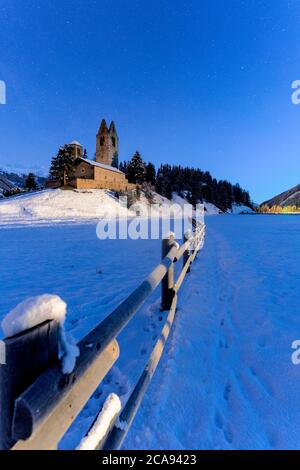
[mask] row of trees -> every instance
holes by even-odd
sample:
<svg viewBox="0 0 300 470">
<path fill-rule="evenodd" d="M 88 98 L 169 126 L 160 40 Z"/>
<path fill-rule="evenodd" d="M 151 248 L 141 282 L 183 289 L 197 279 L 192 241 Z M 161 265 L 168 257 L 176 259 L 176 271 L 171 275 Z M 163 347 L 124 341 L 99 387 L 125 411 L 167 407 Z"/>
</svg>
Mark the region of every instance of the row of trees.
<svg viewBox="0 0 300 470">
<path fill-rule="evenodd" d="M 137 150 L 129 162 L 121 162 L 119 166 L 120 170 L 125 173 L 129 181 L 130 182 L 136 184 L 141 184 L 147 182 L 155 186 L 156 184 L 156 170 L 154 164 L 150 162 L 149 163 L 145 163 L 142 158 L 140 153 Z"/>
<path fill-rule="evenodd" d="M 139 184 L 147 183 L 152 186 L 157 192 L 166 197 L 171 198 L 173 192 L 180 194 L 194 205 L 199 202 L 207 201 L 212 203 L 224 211 L 231 208 L 233 203 L 241 204 L 252 207 L 252 205 L 249 193 L 241 188 L 238 184 L 234 185 L 225 180 L 217 180 L 211 176 L 209 172 L 204 172 L 199 169 L 174 165 L 162 164 L 157 170 L 152 162 L 146 163 L 138 151 L 133 156 L 130 161 L 120 162 L 119 169 L 125 173 L 130 183 Z M 72 173 L 73 165 L 72 147 L 66 145 L 60 148 L 57 154 L 52 160 L 50 170 L 50 177 L 54 179 L 59 179 L 66 185 L 68 175 Z M 117 157 L 114 161 L 114 166 L 118 166 Z"/>
<path fill-rule="evenodd" d="M 195 204 L 204 200 L 212 203 L 224 211 L 231 208 L 233 203 L 242 204 L 252 208 L 252 204 L 249 192 L 241 188 L 239 184 L 233 185 L 229 182 L 225 180 L 217 180 L 211 176 L 209 172 L 204 172 L 199 169 L 174 165 L 163 164 L 156 170 L 153 162 L 145 163 L 142 158 L 139 152 L 136 152 L 130 161 L 121 163 L 119 167 L 127 176 L 129 182 L 141 184 L 145 182 L 149 183 L 154 186 L 157 192 L 164 196 L 171 198 L 174 191 L 186 198 L 190 203 Z"/>
<path fill-rule="evenodd" d="M 283 207 L 278 205 L 275 205 L 271 207 L 265 204 L 263 205 L 262 205 L 257 208 L 257 212 L 261 213 L 276 214 L 296 213 L 300 213 L 300 207 L 299 207 L 295 205 L 288 205 Z"/>
</svg>

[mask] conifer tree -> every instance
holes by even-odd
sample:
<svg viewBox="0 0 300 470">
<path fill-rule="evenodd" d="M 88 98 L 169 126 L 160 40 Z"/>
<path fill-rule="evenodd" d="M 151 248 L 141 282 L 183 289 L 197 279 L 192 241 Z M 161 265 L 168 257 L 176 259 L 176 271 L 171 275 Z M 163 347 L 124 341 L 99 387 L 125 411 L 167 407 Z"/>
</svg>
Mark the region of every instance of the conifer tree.
<svg viewBox="0 0 300 470">
<path fill-rule="evenodd" d="M 118 155 L 119 154 L 115 153 L 112 160 L 111 166 L 118 169 L 119 165 L 118 160 Z"/>
<path fill-rule="evenodd" d="M 127 177 L 127 163 L 125 160 L 124 162 L 120 162 L 119 166 L 119 170 L 122 171 Z"/>
<path fill-rule="evenodd" d="M 38 185 L 37 184 L 35 175 L 31 172 L 30 172 L 27 177 L 25 181 L 25 189 L 29 191 L 33 191 L 38 189 Z"/>
<path fill-rule="evenodd" d="M 51 178 L 56 180 L 60 180 L 61 184 L 63 185 L 67 184 L 68 180 L 71 179 L 73 170 L 73 164 L 74 160 L 72 154 L 72 148 L 68 145 L 64 145 L 66 146 L 60 148 L 56 156 L 52 159 L 49 173 Z"/>
<path fill-rule="evenodd" d="M 146 181 L 152 185 L 155 185 L 156 181 L 156 172 L 154 164 L 151 162 L 149 162 L 146 166 Z"/>
<path fill-rule="evenodd" d="M 133 183 L 142 184 L 145 180 L 146 182 L 146 171 L 145 164 L 139 152 L 137 150 L 128 164 L 127 173 L 127 174 L 129 182 Z"/>
</svg>

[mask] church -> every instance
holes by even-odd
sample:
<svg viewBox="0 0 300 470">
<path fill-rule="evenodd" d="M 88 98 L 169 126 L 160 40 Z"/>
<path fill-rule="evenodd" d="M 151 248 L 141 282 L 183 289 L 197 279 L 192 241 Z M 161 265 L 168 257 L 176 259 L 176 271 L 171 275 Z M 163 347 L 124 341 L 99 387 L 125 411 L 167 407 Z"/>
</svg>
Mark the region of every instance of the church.
<svg viewBox="0 0 300 470">
<path fill-rule="evenodd" d="M 135 189 L 136 185 L 129 183 L 124 173 L 114 166 L 118 160 L 119 141 L 115 125 L 113 120 L 108 128 L 104 118 L 101 123 L 100 127 L 96 136 L 96 149 L 95 160 L 90 160 L 83 157 L 83 146 L 78 142 L 74 140 L 69 145 L 72 149 L 74 161 L 72 174 L 68 175 L 66 185 L 79 189 L 109 189 L 119 191 L 125 191 Z M 47 187 L 57 187 L 59 182 L 49 181 L 46 184 Z"/>
</svg>

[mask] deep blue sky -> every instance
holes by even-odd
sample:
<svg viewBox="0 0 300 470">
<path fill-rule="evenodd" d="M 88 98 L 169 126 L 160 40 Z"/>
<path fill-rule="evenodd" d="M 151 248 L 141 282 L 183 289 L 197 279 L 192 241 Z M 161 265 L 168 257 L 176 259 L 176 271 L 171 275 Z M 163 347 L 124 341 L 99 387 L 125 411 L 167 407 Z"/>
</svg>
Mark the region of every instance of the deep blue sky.
<svg viewBox="0 0 300 470">
<path fill-rule="evenodd" d="M 102 117 L 115 120 L 120 139 L 120 159 L 128 159 L 137 148 L 146 160 L 197 166 L 212 173 L 215 177 L 237 182 L 249 190 L 255 201 L 259 202 L 299 183 L 300 163 L 300 106 L 291 105 L 291 82 L 300 78 L 300 2 L 296 0 L 97 0 L 54 0 L 48 1 L 0 0 L 0 80 L 5 80 L 7 87 L 7 105 L 0 105 L 0 164 L 12 164 L 20 166 L 46 166 L 61 144 L 77 139 L 87 148 L 90 158 L 95 152 L 95 135 Z"/>
</svg>

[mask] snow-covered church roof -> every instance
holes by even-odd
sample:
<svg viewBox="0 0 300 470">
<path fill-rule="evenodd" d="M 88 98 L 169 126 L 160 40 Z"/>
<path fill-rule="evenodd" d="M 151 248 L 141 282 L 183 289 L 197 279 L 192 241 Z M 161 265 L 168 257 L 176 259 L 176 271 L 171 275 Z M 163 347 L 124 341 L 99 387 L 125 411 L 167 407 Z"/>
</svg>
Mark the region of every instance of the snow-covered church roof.
<svg viewBox="0 0 300 470">
<path fill-rule="evenodd" d="M 74 140 L 68 145 L 77 145 L 82 147 L 82 146 L 78 141 Z"/>
<path fill-rule="evenodd" d="M 93 166 L 99 167 L 104 169 L 116 172 L 121 174 L 125 174 L 118 169 L 114 167 L 100 163 L 95 161 L 80 157 L 79 157 L 75 160 L 79 160 L 81 161 L 89 164 Z"/>
</svg>

